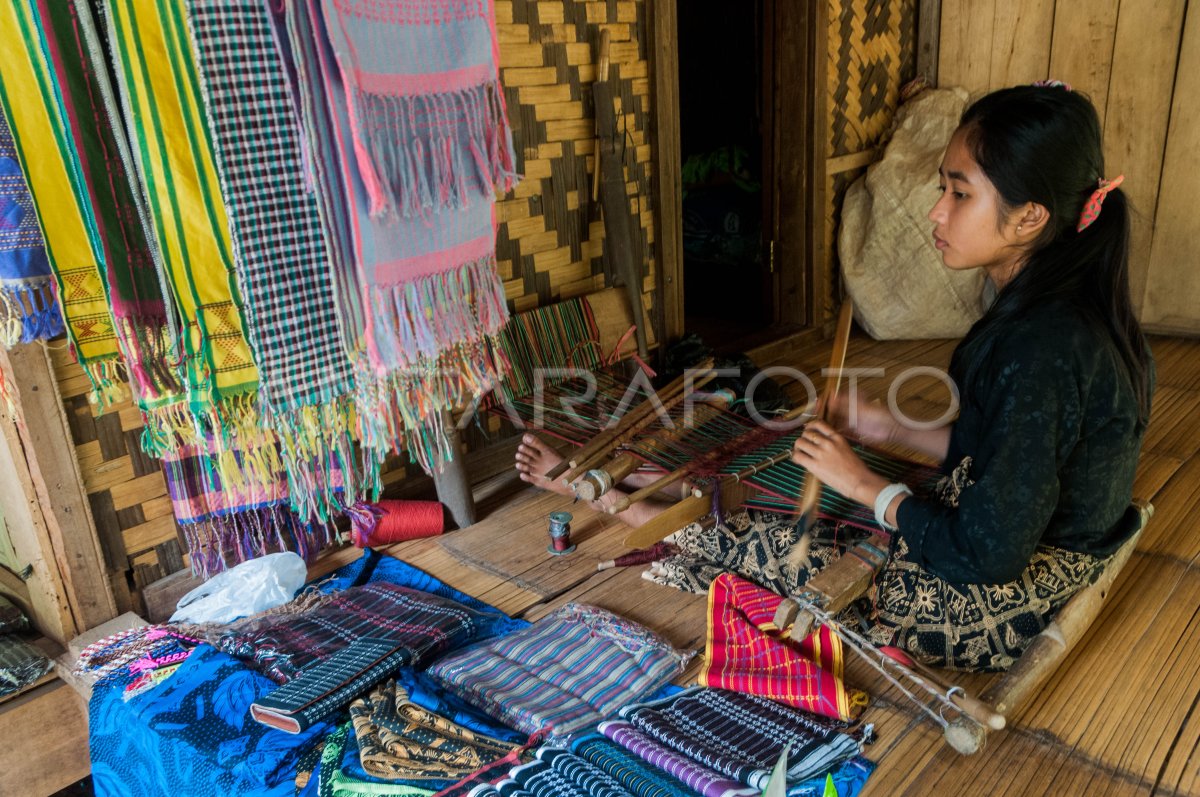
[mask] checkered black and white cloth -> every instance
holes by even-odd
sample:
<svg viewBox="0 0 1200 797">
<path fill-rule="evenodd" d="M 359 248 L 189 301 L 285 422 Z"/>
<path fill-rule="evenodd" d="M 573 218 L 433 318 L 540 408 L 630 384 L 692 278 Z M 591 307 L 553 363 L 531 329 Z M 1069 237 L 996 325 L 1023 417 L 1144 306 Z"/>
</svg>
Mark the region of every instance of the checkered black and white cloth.
<svg viewBox="0 0 1200 797">
<path fill-rule="evenodd" d="M 299 126 L 264 5 L 260 0 L 188 0 L 188 13 L 197 63 L 235 254 L 237 277 L 264 399 L 275 413 L 327 402 L 353 389 L 353 375 L 342 342 L 327 251 L 315 194 L 305 184 Z"/>
</svg>

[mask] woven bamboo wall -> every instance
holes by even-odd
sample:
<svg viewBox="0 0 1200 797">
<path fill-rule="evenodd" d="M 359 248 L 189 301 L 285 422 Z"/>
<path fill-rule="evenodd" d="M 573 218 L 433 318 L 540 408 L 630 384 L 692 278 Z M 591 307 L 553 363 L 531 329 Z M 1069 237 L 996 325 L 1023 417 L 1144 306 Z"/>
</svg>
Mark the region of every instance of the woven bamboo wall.
<svg viewBox="0 0 1200 797">
<path fill-rule="evenodd" d="M 900 88 L 916 76 L 917 0 L 828 0 L 827 103 L 827 137 L 826 141 L 824 230 L 826 259 L 824 285 L 836 286 L 827 298 L 825 318 L 836 316 L 837 286 L 836 238 L 842 200 L 847 189 L 876 157 L 898 108 Z"/>
<path fill-rule="evenodd" d="M 604 288 L 603 231 L 598 205 L 590 200 L 595 131 L 591 84 L 596 78 L 595 56 L 602 28 L 610 31 L 611 79 L 618 80 L 618 117 L 627 140 L 626 175 L 631 209 L 639 220 L 648 261 L 644 284 L 646 304 L 651 305 L 654 280 L 652 209 L 650 198 L 652 155 L 647 132 L 650 108 L 645 0 L 497 0 L 496 9 L 501 71 L 522 181 L 514 191 L 498 200 L 497 260 L 510 308 L 515 312 Z M 87 401 L 88 381 L 64 347 L 53 351 L 54 365 L 94 520 L 109 570 L 127 572 L 134 590 L 187 566 L 186 553 L 172 515 L 159 463 L 140 451 L 141 420 L 137 409 L 126 401 L 96 417 Z M 420 470 L 396 456 L 385 469 L 384 484 L 391 489 Z M 471 428 L 464 436 L 469 447 L 483 444 L 488 438 Z"/>
</svg>

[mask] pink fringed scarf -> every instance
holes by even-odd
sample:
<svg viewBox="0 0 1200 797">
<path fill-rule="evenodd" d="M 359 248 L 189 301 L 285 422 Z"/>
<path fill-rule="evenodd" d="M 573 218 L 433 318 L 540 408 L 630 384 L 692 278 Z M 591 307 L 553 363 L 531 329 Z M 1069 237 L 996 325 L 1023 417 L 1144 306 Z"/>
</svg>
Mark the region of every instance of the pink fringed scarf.
<svg viewBox="0 0 1200 797">
<path fill-rule="evenodd" d="M 508 189 L 515 183 L 511 137 L 498 75 L 492 0 L 329 0 L 286 0 L 287 31 L 304 121 L 317 158 L 332 156 L 336 167 L 315 169 L 320 180 L 346 196 L 345 206 L 326 216 L 331 240 L 348 248 L 335 261 L 354 265 L 339 284 L 358 286 L 350 302 L 362 309 L 347 321 L 358 320 L 355 345 L 361 355 L 358 398 L 361 439 L 368 449 L 399 448 L 407 436 L 410 454 L 428 469 L 438 460 L 452 458 L 441 424 L 446 412 L 492 389 L 507 367 L 496 340 L 508 316 L 502 284 L 495 270 L 495 185 Z M 319 101 L 305 102 L 304 91 L 319 92 Z"/>
<path fill-rule="evenodd" d="M 466 207 L 493 195 L 493 184 L 500 183 L 506 191 L 513 186 L 513 154 L 505 104 L 498 77 L 498 51 L 491 0 L 332 0 L 322 4 L 327 32 L 335 54 L 351 109 L 350 118 L 354 155 L 370 202 L 369 215 L 381 216 L 393 209 L 406 217 L 421 215 L 423 211 Z"/>
</svg>

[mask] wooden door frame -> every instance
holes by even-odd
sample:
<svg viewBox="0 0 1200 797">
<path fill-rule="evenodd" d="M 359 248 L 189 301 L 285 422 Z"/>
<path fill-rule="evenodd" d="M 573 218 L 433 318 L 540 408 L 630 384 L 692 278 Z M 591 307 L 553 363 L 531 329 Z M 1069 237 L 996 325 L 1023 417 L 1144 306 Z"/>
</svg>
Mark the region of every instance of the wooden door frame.
<svg viewBox="0 0 1200 797">
<path fill-rule="evenodd" d="M 825 76 L 826 2 L 789 2 L 774 3 L 775 76 L 773 149 L 778 155 L 774 184 L 763 189 L 773 191 L 773 218 L 768 220 L 775 242 L 775 325 L 777 333 L 787 334 L 802 328 L 825 325 L 831 313 L 818 298 L 828 295 L 824 233 L 826 118 Z M 653 180 L 656 251 L 656 319 L 661 339 L 669 343 L 684 333 L 684 296 L 677 0 L 648 0 L 649 57 L 654 83 L 653 127 L 650 135 L 654 150 Z M 801 85 L 802 93 L 787 89 Z"/>
</svg>

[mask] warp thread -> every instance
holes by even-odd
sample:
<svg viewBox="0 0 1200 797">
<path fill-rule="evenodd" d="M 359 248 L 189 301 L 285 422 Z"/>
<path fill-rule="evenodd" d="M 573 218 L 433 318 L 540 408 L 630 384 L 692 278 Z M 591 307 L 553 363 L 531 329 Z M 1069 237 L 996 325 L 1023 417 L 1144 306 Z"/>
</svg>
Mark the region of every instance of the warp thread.
<svg viewBox="0 0 1200 797">
<path fill-rule="evenodd" d="M 351 542 L 358 547 L 368 547 L 386 545 L 396 542 L 440 535 L 444 530 L 444 513 L 442 503 L 434 501 L 382 500 L 375 503 L 358 502 L 344 512 L 351 520 Z"/>
<path fill-rule="evenodd" d="M 648 548 L 633 550 L 612 560 L 601 561 L 597 565 L 597 570 L 601 571 L 617 567 L 624 567 L 655 562 L 679 553 L 679 549 L 675 544 L 665 541 L 661 541 Z"/>
</svg>

